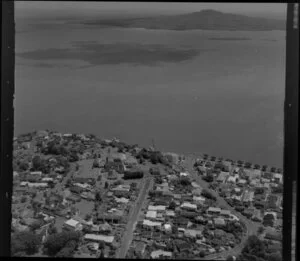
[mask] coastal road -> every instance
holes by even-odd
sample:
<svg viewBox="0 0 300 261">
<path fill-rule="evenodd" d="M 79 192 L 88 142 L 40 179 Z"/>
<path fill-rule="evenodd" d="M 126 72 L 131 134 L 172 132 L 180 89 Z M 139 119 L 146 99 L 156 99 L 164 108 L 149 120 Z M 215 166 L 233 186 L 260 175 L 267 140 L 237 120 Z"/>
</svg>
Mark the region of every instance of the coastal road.
<svg viewBox="0 0 300 261">
<path fill-rule="evenodd" d="M 148 193 L 149 189 L 152 185 L 153 184 L 153 180 L 151 176 L 148 176 L 144 178 L 141 190 L 138 198 L 132 207 L 132 208 L 128 217 L 128 223 L 127 223 L 121 243 L 121 245 L 117 254 L 117 258 L 125 258 L 125 257 L 130 245 L 133 238 L 133 233 L 135 228 L 135 224 L 136 224 L 138 219 L 139 213 L 143 205 L 144 200 Z"/>
<path fill-rule="evenodd" d="M 216 197 L 218 205 L 222 208 L 230 210 L 232 214 L 236 215 L 245 225 L 247 229 L 246 234 L 238 245 L 233 248 L 229 250 L 218 253 L 212 254 L 205 257 L 206 260 L 210 260 L 215 259 L 221 255 L 223 259 L 227 257 L 228 255 L 232 255 L 236 256 L 240 254 L 243 247 L 249 235 L 257 234 L 257 231 L 260 224 L 252 221 L 248 219 L 228 204 L 224 198 L 220 197 L 218 193 L 216 191 L 209 189 L 209 183 L 203 180 L 202 179 L 194 169 L 193 165 L 195 161 L 196 157 L 191 156 L 187 156 L 185 161 L 183 167 L 188 170 L 188 171 L 198 184 L 204 189 L 205 189 L 209 191 Z"/>
</svg>

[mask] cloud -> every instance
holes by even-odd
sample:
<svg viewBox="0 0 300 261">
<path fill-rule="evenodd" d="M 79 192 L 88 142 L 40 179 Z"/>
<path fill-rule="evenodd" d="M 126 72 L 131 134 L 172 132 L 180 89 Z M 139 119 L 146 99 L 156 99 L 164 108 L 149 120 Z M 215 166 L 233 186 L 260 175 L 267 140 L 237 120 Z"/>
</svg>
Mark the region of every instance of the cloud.
<svg viewBox="0 0 300 261">
<path fill-rule="evenodd" d="M 78 42 L 73 42 L 73 48 L 65 49 L 54 48 L 46 49 L 40 49 L 32 51 L 17 53 L 17 56 L 26 59 L 41 61 L 68 60 L 81 60 L 93 66 L 104 64 L 114 65 L 119 64 L 146 65 L 156 65 L 160 63 L 174 63 L 186 61 L 191 59 L 198 55 L 199 51 L 200 50 L 187 48 L 177 48 L 154 44 L 117 43 L 111 44 L 100 44 L 94 41 L 86 42 L 76 41 Z"/>
</svg>

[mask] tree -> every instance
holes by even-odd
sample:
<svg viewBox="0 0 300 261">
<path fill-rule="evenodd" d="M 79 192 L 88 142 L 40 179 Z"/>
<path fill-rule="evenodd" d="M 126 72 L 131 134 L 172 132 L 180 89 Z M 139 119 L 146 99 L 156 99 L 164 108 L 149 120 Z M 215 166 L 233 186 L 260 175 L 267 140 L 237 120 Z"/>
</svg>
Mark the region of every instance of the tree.
<svg viewBox="0 0 300 261">
<path fill-rule="evenodd" d="M 72 181 L 69 179 L 68 179 L 65 184 L 66 187 L 70 187 L 72 185 Z"/>
<path fill-rule="evenodd" d="M 213 182 L 214 180 L 214 176 L 211 174 L 206 175 L 208 176 L 203 176 L 203 178 L 201 178 L 207 182 Z"/>
<path fill-rule="evenodd" d="M 29 226 L 32 232 L 33 231 L 34 231 L 42 226 L 44 223 L 42 220 L 38 220 L 34 222 Z"/>
<path fill-rule="evenodd" d="M 20 170 L 24 171 L 28 170 L 29 166 L 30 165 L 26 162 L 21 162 L 19 165 Z"/>
<path fill-rule="evenodd" d="M 169 209 L 175 210 L 176 206 L 176 203 L 173 201 L 171 201 L 169 205 Z"/>
<path fill-rule="evenodd" d="M 49 235 L 45 243 L 44 244 L 45 251 L 48 255 L 53 256 L 55 255 L 65 247 L 67 247 L 71 246 L 66 244 L 70 241 L 75 241 L 76 243 L 76 245 L 79 241 L 80 237 L 80 233 L 72 231 L 68 232 L 64 232 L 66 231 L 58 233 Z"/>
<path fill-rule="evenodd" d="M 203 189 L 203 192 L 202 190 L 201 195 L 209 199 L 211 199 L 215 201 L 216 199 L 216 198 L 212 193 L 205 189 Z"/>
<path fill-rule="evenodd" d="M 99 166 L 100 168 L 99 161 L 96 157 L 93 162 L 92 168 L 99 168 Z"/>
<path fill-rule="evenodd" d="M 178 232 L 178 227 L 174 225 L 172 227 L 172 234 L 176 235 Z"/>
<path fill-rule="evenodd" d="M 105 189 L 107 189 L 109 185 L 107 181 L 105 183 Z"/>
<path fill-rule="evenodd" d="M 258 229 L 258 234 L 262 234 L 264 232 L 265 228 L 262 226 L 261 225 Z"/>
<path fill-rule="evenodd" d="M 265 260 L 266 254 L 265 250 L 265 246 L 263 242 L 257 236 L 253 235 L 249 236 L 243 249 L 242 250 L 241 254 L 238 259 L 241 260 L 245 261 L 260 260 Z"/>
<path fill-rule="evenodd" d="M 187 177 L 183 177 L 181 178 L 180 179 L 180 184 L 184 186 L 187 186 L 191 184 L 191 182 L 189 178 Z"/>
<path fill-rule="evenodd" d="M 92 216 L 90 215 L 92 214 L 86 214 L 85 216 L 85 220 L 88 221 L 90 220 Z"/>
<path fill-rule="evenodd" d="M 205 257 L 206 253 L 205 255 L 205 251 L 201 250 L 199 255 L 200 255 L 201 258 Z"/>
<path fill-rule="evenodd" d="M 57 228 L 54 226 L 49 226 L 48 230 L 48 234 L 50 235 L 58 233 Z"/>
<path fill-rule="evenodd" d="M 21 252 L 25 252 L 26 254 L 31 255 L 37 253 L 40 245 L 41 244 L 41 240 L 40 236 L 37 235 L 32 232 L 27 232 L 23 231 L 25 232 L 18 232 L 13 234 L 11 240 L 11 251 L 12 255 L 14 255 Z"/>
<path fill-rule="evenodd" d="M 263 221 L 263 225 L 266 226 L 273 226 L 274 224 L 274 220 L 275 222 L 274 217 L 274 215 L 270 214 L 266 214 L 264 217 Z"/>
<path fill-rule="evenodd" d="M 99 191 L 97 191 L 95 195 L 95 197 L 96 201 L 101 202 L 102 200 L 101 195 Z"/>
</svg>

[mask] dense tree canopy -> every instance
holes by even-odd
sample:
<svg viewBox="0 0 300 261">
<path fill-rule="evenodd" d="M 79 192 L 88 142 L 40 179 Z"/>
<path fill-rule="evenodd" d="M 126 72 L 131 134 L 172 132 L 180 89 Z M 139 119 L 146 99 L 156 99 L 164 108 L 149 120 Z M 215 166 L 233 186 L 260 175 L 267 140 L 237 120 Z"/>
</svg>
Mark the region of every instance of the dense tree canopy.
<svg viewBox="0 0 300 261">
<path fill-rule="evenodd" d="M 68 247 L 67 243 L 70 241 L 74 241 L 74 242 L 78 243 L 80 236 L 79 232 L 73 232 L 75 231 L 66 232 L 65 231 L 58 233 L 49 235 L 44 245 L 45 249 L 45 251 L 48 255 L 53 256 L 59 253 L 63 248 L 67 246 Z M 69 251 L 65 250 L 59 255 L 63 254 L 67 254 L 67 252 Z"/>
<path fill-rule="evenodd" d="M 11 251 L 12 255 L 16 255 L 18 253 L 22 252 L 28 254 L 26 255 L 31 255 L 37 253 L 40 245 L 41 244 L 41 240 L 40 236 L 32 232 L 27 232 L 23 231 L 25 232 L 18 232 L 12 235 L 11 242 Z"/>
</svg>

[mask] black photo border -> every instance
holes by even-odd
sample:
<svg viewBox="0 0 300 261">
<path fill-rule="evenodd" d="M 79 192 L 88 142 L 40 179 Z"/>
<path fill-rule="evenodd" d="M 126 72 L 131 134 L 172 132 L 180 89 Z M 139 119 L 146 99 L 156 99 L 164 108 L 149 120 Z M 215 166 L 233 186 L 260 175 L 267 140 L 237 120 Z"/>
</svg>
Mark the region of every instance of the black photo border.
<svg viewBox="0 0 300 261">
<path fill-rule="evenodd" d="M 14 1 L 2 0 L 1 47 L 1 100 L 0 155 L 0 249 L 0 256 L 10 256 L 11 215 L 12 191 L 12 184 L 13 180 L 12 175 L 13 138 L 14 128 L 14 111 L 13 102 L 15 90 L 14 80 L 15 58 L 15 37 L 14 8 Z M 286 68 L 284 116 L 284 181 L 283 212 L 283 227 L 282 256 L 283 260 L 291 260 L 291 252 L 292 238 L 291 239 L 292 226 L 293 183 L 298 181 L 298 113 L 299 91 L 299 13 L 296 14 L 294 9 L 297 2 L 293 3 L 287 3 L 286 48 Z M 298 25 L 295 28 L 295 16 L 297 16 Z M 297 250 L 296 252 L 296 261 L 297 259 Z"/>
</svg>

